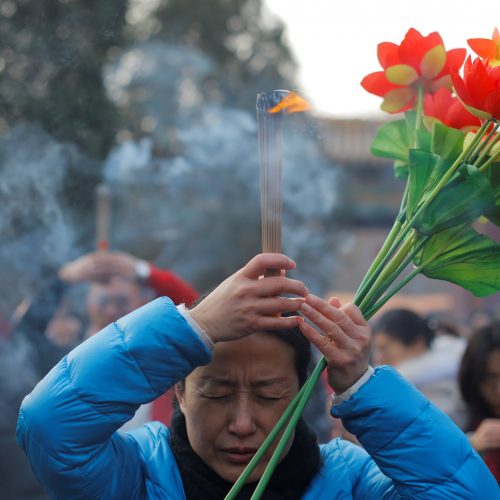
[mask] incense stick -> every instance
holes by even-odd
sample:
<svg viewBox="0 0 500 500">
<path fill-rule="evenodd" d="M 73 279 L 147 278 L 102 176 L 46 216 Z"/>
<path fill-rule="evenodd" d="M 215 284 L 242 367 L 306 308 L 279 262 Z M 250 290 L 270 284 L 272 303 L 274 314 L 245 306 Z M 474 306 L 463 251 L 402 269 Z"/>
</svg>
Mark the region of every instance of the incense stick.
<svg viewBox="0 0 500 500">
<path fill-rule="evenodd" d="M 283 112 L 269 113 L 289 92 L 282 90 L 276 90 L 272 92 L 257 94 L 257 112 L 259 143 L 260 171 L 261 201 L 262 249 L 263 253 L 281 253 L 282 194 L 282 126 Z M 264 276 L 280 276 L 280 269 L 268 269 Z"/>
<path fill-rule="evenodd" d="M 111 192 L 109 187 L 105 184 L 99 184 L 96 189 L 96 246 L 98 250 L 109 250 L 109 235 L 111 211 Z"/>
</svg>

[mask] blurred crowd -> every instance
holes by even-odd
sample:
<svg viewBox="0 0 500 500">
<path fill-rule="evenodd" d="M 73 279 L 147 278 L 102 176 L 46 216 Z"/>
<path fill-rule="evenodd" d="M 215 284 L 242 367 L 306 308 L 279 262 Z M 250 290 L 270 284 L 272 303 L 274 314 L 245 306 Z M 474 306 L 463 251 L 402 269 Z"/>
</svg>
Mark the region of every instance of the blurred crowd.
<svg viewBox="0 0 500 500">
<path fill-rule="evenodd" d="M 110 323 L 125 315 L 156 297 L 166 295 L 176 304 L 192 305 L 198 299 L 198 292 L 188 283 L 170 270 L 161 269 L 150 263 L 123 252 L 99 250 L 85 255 L 64 265 L 53 279 L 33 297 L 23 300 L 11 318 L 0 318 L 0 384 L 0 444 L 2 451 L 0 467 L 0 481 L 3 498 L 46 498 L 31 471 L 27 461 L 15 440 L 15 430 L 18 409 L 23 398 L 66 353 Z M 379 316 L 373 323 L 372 365 L 392 365 L 452 419 L 468 436 L 472 445 L 481 455 L 496 478 L 500 483 L 500 322 L 486 315 L 476 316 L 468 327 L 455 325 L 442 318 L 426 317 L 406 309 L 393 309 Z M 318 386 L 305 415 L 321 442 L 338 435 L 356 441 L 328 415 L 329 397 L 326 383 Z M 149 421 L 158 420 L 169 426 L 174 402 L 169 390 L 164 396 L 139 409 L 132 420 L 125 424 L 124 429 L 131 429 Z"/>
</svg>

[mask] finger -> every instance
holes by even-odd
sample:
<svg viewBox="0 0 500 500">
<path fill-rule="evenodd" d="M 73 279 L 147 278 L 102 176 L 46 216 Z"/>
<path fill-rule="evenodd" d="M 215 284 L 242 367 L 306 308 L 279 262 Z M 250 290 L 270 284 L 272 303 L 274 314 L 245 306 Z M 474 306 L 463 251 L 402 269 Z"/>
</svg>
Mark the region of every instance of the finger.
<svg viewBox="0 0 500 500">
<path fill-rule="evenodd" d="M 342 312 L 343 312 L 351 319 L 354 324 L 361 326 L 366 326 L 367 323 L 360 309 L 356 305 L 352 303 L 348 303 L 341 308 Z"/>
<path fill-rule="evenodd" d="M 329 320 L 335 323 L 343 331 L 348 334 L 353 333 L 355 329 L 355 325 L 351 319 L 342 310 L 332 306 L 322 299 L 314 295 L 310 294 L 307 298 L 307 303 L 319 312 Z"/>
<path fill-rule="evenodd" d="M 267 269 L 280 269 L 289 270 L 295 268 L 296 266 L 295 262 L 283 254 L 265 253 L 256 256 L 247 263 L 243 268 L 243 272 L 247 277 L 255 279 L 264 274 Z"/>
<path fill-rule="evenodd" d="M 312 327 L 305 322 L 299 323 L 299 327 L 302 333 L 322 354 L 328 362 L 332 361 L 335 357 L 335 344 L 332 343 L 328 337 L 322 335 L 318 332 Z"/>
<path fill-rule="evenodd" d="M 328 301 L 328 303 L 332 306 L 336 308 L 340 308 L 342 305 L 340 301 L 337 297 L 331 297 Z"/>
<path fill-rule="evenodd" d="M 300 281 L 282 277 L 269 277 L 256 281 L 258 288 L 256 291 L 257 295 L 264 297 L 275 296 L 285 294 L 290 294 L 305 297 L 308 295 L 308 290 L 304 284 Z"/>
<path fill-rule="evenodd" d="M 295 328 L 304 322 L 304 320 L 301 316 L 275 317 L 269 316 L 267 317 L 262 317 L 259 323 L 259 329 L 264 331 L 269 330 L 286 330 L 290 329 Z"/>
<path fill-rule="evenodd" d="M 321 313 L 305 302 L 301 307 L 301 313 L 317 326 L 326 337 L 342 348 L 348 347 L 352 340 L 333 322 L 327 318 Z"/>
<path fill-rule="evenodd" d="M 301 298 L 290 298 L 274 297 L 272 298 L 267 298 L 260 301 L 257 308 L 260 314 L 265 315 L 271 315 L 289 312 L 295 312 L 299 311 L 305 299 Z"/>
</svg>

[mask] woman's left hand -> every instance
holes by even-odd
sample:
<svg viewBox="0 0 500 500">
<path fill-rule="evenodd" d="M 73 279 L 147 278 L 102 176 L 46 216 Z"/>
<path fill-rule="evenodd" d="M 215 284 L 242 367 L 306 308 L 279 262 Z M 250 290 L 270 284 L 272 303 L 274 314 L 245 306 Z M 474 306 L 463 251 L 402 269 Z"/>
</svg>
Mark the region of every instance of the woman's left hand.
<svg viewBox="0 0 500 500">
<path fill-rule="evenodd" d="M 299 324 L 302 332 L 311 343 L 316 346 L 326 359 L 328 364 L 328 381 L 335 393 L 340 394 L 346 391 L 350 387 L 364 374 L 368 367 L 369 361 L 371 334 L 371 329 L 358 307 L 353 304 L 347 304 L 343 306 L 337 298 L 332 298 L 327 302 L 313 295 L 308 295 L 305 302 L 301 308 L 301 313 L 315 325 L 319 331 L 306 323 Z"/>
</svg>

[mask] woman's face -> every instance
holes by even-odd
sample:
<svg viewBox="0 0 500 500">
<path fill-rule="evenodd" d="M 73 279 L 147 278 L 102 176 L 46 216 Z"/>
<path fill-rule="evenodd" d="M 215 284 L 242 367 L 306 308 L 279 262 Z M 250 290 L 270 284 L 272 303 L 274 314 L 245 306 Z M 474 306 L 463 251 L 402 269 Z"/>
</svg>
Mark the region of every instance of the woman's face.
<svg viewBox="0 0 500 500">
<path fill-rule="evenodd" d="M 490 353 L 486 359 L 485 377 L 481 385 L 481 391 L 484 398 L 488 404 L 491 410 L 496 417 L 500 417 L 500 348 Z"/>
<path fill-rule="evenodd" d="M 275 337 L 265 334 L 254 334 L 240 340 L 219 343 L 215 346 L 211 363 L 195 370 L 186 378 L 185 387 L 182 394 L 177 387 L 177 396 L 186 419 L 188 438 L 194 450 L 206 464 L 225 480 L 234 483 L 298 391 L 298 378 L 294 364 L 294 353 L 291 347 Z M 250 478 L 249 483 L 260 478 L 274 449 L 272 446 L 265 458 L 256 468 Z M 283 455 L 289 452 L 290 442 Z"/>
</svg>

